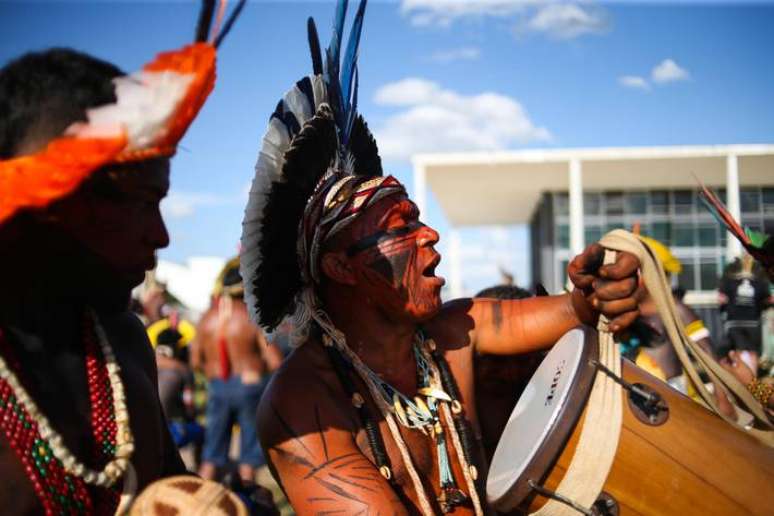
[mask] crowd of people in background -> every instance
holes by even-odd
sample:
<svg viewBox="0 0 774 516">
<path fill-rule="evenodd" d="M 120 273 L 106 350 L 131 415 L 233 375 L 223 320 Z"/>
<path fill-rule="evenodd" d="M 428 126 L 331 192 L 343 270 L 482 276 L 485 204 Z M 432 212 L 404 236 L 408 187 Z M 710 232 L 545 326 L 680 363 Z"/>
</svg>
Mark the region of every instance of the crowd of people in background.
<svg viewBox="0 0 774 516">
<path fill-rule="evenodd" d="M 180 314 L 184 309 L 162 284 L 149 275 L 141 295 L 136 297 L 136 311 L 146 324 L 149 338 L 156 352 L 160 397 L 175 444 L 179 447 L 188 468 L 205 478 L 220 480 L 236 474 L 242 479 L 256 481 L 256 472 L 267 464 L 255 434 L 257 405 L 273 373 L 290 351 L 290 323 L 286 322 L 269 336 L 247 318 L 238 261 L 235 257 L 227 263 L 215 283 L 210 306 L 195 324 Z M 673 280 L 675 302 L 687 335 L 747 385 L 756 377 L 766 379 L 774 370 L 774 318 L 768 310 L 772 305 L 771 285 L 763 269 L 747 255 L 728 265 L 719 281 L 718 304 L 723 316 L 722 335 L 712 335 L 700 317 L 684 302 L 685 290 L 674 282 L 680 271 L 680 263 L 665 245 L 646 238 L 657 253 L 666 274 Z M 476 378 L 489 378 L 479 386 L 481 394 L 500 408 L 480 412 L 484 446 L 490 459 L 497 444 L 499 432 L 545 353 L 536 352 L 518 357 L 476 356 Z M 699 398 L 692 390 L 653 303 L 644 289 L 640 293 L 640 316 L 622 341 L 624 355 L 642 368 L 688 396 Z M 548 294 L 540 284 L 530 290 L 514 285 L 512 275 L 503 275 L 503 284 L 480 290 L 475 298 L 518 299 Z M 723 391 L 711 384 L 723 412 L 734 417 L 740 417 Z"/>
</svg>

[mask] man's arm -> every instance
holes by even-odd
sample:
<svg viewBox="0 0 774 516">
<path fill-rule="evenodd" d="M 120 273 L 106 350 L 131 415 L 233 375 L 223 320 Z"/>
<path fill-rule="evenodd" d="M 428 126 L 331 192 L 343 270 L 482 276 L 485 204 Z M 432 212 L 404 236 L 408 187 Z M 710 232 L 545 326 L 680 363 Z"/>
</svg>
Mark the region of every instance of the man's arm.
<svg viewBox="0 0 774 516">
<path fill-rule="evenodd" d="M 581 323 L 595 325 L 600 312 L 608 317 L 612 331 L 618 332 L 630 325 L 638 315 L 637 302 L 633 294 L 637 287 L 637 259 L 632 255 L 620 252 L 614 264 L 601 266 L 604 249 L 595 244 L 574 259 L 568 271 L 576 289 L 570 294 L 538 297 L 518 300 L 500 300 L 484 299 L 458 300 L 447 304 L 439 315 L 427 324 L 429 334 L 451 348 L 472 344 L 478 353 L 506 355 L 519 354 L 549 348 L 565 333 Z M 459 335 L 467 335 L 467 342 L 459 342 Z"/>
<path fill-rule="evenodd" d="M 269 371 L 274 371 L 278 369 L 282 362 L 284 357 L 279 347 L 267 341 L 265 334 L 261 329 L 256 327 L 256 340 L 259 352 L 261 355 Z"/>
<path fill-rule="evenodd" d="M 394 491 L 372 463 L 358 449 L 347 426 L 336 422 L 332 416 L 337 411 L 329 407 L 321 407 L 316 402 L 300 403 L 301 398 L 292 403 L 277 403 L 273 400 L 265 399 L 261 403 L 258 416 L 260 441 L 266 453 L 270 469 L 297 514 L 334 514 L 338 516 L 356 515 L 360 514 L 407 515 L 407 511 Z"/>
</svg>

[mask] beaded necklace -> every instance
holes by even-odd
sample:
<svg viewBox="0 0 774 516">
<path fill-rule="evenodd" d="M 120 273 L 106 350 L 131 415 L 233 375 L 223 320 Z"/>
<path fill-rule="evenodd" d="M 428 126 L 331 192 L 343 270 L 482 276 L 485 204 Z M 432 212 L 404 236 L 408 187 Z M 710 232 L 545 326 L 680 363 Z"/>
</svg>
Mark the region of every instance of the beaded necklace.
<svg viewBox="0 0 774 516">
<path fill-rule="evenodd" d="M 104 466 L 103 471 L 97 472 L 84 465 L 65 447 L 61 436 L 54 429 L 24 388 L 19 378 L 21 368 L 11 346 L 0 328 L 0 427 L 8 443 L 22 463 L 46 515 L 71 514 L 114 514 L 119 504 L 120 491 L 115 485 L 127 469 L 133 447 L 119 369 L 108 341 L 93 312 L 88 310 L 84 318 L 83 331 L 84 354 L 91 411 L 91 427 L 94 443 L 92 463 Z"/>
<path fill-rule="evenodd" d="M 451 377 L 448 371 L 443 372 L 433 361 L 446 364 L 436 351 L 434 342 L 425 340 L 420 331 L 416 336 L 413 348 L 417 365 L 418 392 L 425 400 L 418 396 L 411 400 L 382 379 L 360 360 L 359 356 L 347 346 L 345 335 L 336 329 L 322 310 L 318 310 L 313 317 L 323 331 L 322 340 L 325 348 L 336 351 L 341 359 L 335 361 L 344 362 L 362 378 L 386 420 L 400 451 L 417 493 L 423 513 L 427 515 L 432 513 L 424 488 L 393 418 L 405 427 L 418 429 L 435 440 L 439 469 L 441 494 L 437 501 L 443 513 L 452 512 L 456 506 L 468 503 L 468 497 L 457 486 L 451 467 L 448 445 L 449 437 L 461 464 L 473 507 L 477 515 L 483 514 L 475 484 L 477 470 L 472 464 L 468 443 L 462 443 L 459 422 L 456 417 L 462 410 L 456 386 L 444 376 Z M 383 449 L 376 456 L 381 474 L 390 481 L 391 473 Z M 383 446 L 382 441 L 371 436 L 377 430 L 366 428 L 372 448 Z M 359 411 L 364 407 L 362 396 L 353 392 L 353 403 Z M 442 417 L 446 422 L 451 435 L 448 436 L 441 422 Z M 343 372 L 338 365 L 337 372 L 343 381 Z M 351 382 L 346 382 L 349 386 L 348 390 L 352 389 Z M 446 393 L 448 389 L 452 396 Z"/>
</svg>

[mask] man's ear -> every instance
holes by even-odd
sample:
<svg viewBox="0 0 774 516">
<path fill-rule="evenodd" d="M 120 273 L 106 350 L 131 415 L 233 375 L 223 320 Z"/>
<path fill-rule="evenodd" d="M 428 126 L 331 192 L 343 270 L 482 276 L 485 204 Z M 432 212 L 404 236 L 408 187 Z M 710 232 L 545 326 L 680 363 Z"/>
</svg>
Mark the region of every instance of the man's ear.
<svg viewBox="0 0 774 516">
<path fill-rule="evenodd" d="M 342 252 L 325 252 L 321 259 L 321 269 L 326 276 L 335 282 L 352 286 L 356 284 L 356 279 L 346 254 Z"/>
</svg>

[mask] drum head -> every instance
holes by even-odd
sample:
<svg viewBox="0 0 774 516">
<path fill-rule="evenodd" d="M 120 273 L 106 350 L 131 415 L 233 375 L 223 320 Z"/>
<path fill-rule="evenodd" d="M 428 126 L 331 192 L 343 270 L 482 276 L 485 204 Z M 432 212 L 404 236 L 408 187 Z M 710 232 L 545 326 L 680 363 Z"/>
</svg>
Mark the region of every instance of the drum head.
<svg viewBox="0 0 774 516">
<path fill-rule="evenodd" d="M 526 482 L 530 479 L 539 482 L 551 463 L 558 455 L 563 444 L 581 413 L 593 379 L 593 368 L 588 363 L 592 352 L 596 357 L 596 347 L 589 342 L 595 335 L 591 329 L 578 327 L 568 332 L 560 339 L 546 356 L 534 374 L 518 401 L 506 425 L 493 457 L 487 480 L 487 496 L 490 503 L 500 510 L 511 509 L 520 503 L 530 491 Z"/>
</svg>

